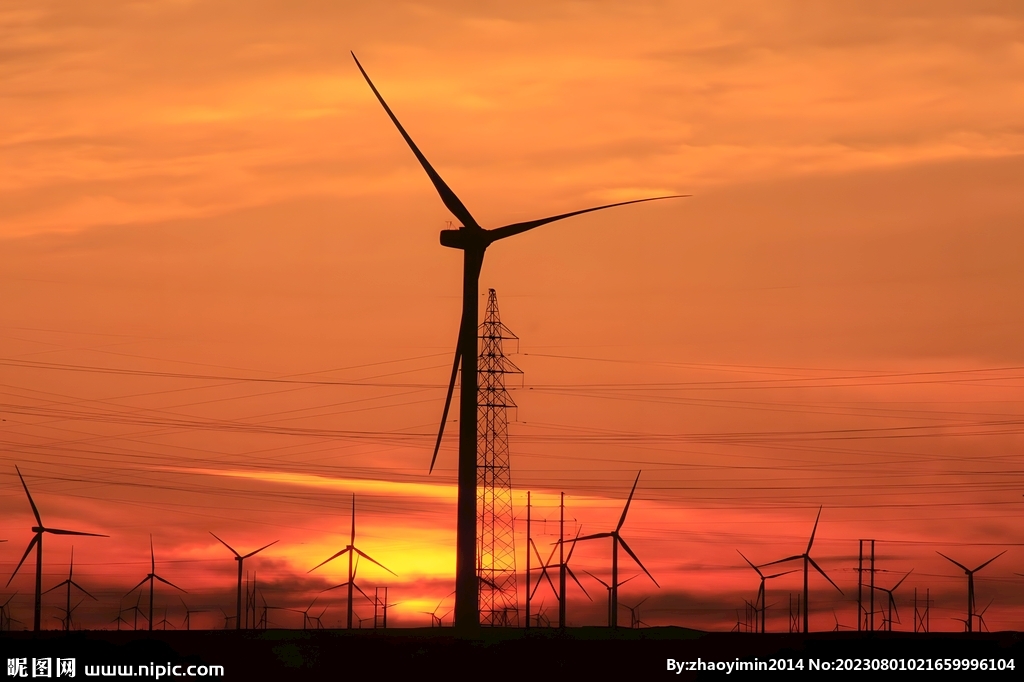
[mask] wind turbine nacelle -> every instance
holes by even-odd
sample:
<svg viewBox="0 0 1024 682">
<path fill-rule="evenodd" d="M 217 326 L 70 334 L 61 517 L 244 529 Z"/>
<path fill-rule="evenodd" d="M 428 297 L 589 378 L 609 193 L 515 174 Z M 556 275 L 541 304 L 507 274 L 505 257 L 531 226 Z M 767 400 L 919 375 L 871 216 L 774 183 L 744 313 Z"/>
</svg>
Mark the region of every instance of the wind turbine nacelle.
<svg viewBox="0 0 1024 682">
<path fill-rule="evenodd" d="M 448 229 L 440 231 L 440 244 L 445 247 L 457 249 L 465 250 L 467 246 L 467 230 L 461 229 Z"/>
</svg>

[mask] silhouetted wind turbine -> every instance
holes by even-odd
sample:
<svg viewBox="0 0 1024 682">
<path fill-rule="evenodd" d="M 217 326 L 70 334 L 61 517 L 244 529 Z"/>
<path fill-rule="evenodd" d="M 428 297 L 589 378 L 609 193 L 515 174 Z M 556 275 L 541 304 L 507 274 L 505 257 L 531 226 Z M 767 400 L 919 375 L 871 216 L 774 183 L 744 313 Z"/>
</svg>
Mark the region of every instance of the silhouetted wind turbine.
<svg viewBox="0 0 1024 682">
<path fill-rule="evenodd" d="M 608 619 L 608 627 L 614 627 L 613 625 L 614 619 L 612 615 L 612 586 L 600 578 L 588 571 L 583 571 L 588 575 L 598 581 L 601 585 L 605 587 L 608 593 L 607 597 L 608 601 L 607 613 Z M 617 583 L 621 586 L 635 578 L 640 574 L 638 574 Z"/>
<path fill-rule="evenodd" d="M 15 590 L 0 607 L 0 631 L 10 631 L 10 624 L 12 621 L 9 605 L 12 600 L 17 593 Z"/>
<path fill-rule="evenodd" d="M 898 615 L 898 609 L 895 603 L 894 592 L 912 572 L 912 569 L 898 581 L 893 587 L 888 589 L 878 586 L 874 586 L 876 590 L 881 591 L 886 593 L 888 598 L 888 617 L 883 616 L 883 628 L 887 622 L 887 630 L 892 632 L 893 616 L 893 612 L 895 609 L 897 622 L 901 622 Z"/>
<path fill-rule="evenodd" d="M 611 604 L 610 608 L 612 617 L 611 627 L 617 627 L 618 603 L 617 596 L 618 584 L 618 547 L 622 547 L 652 581 L 656 586 L 661 587 L 621 536 L 620 531 L 625 521 L 641 472 L 637 476 L 619 520 L 614 530 L 609 532 L 594 534 L 577 538 L 577 542 L 607 537 L 612 538 L 612 551 Z"/>
<path fill-rule="evenodd" d="M 150 585 L 149 590 L 149 606 L 148 629 L 152 632 L 153 626 L 154 584 L 156 579 L 184 593 L 188 592 L 177 586 L 155 573 L 155 554 L 153 546 L 152 535 L 151 536 L 151 572 L 138 584 L 126 593 L 126 596 L 149 581 Z"/>
<path fill-rule="evenodd" d="M 66 606 L 64 610 L 67 616 L 64 622 L 65 626 L 65 631 L 70 631 L 70 616 L 72 611 L 70 603 L 71 591 L 72 586 L 79 590 L 91 599 L 95 600 L 97 599 L 73 580 L 73 548 L 72 546 L 68 578 L 54 586 L 44 592 L 44 594 L 54 590 L 62 586 L 67 586 L 66 599 Z"/>
<path fill-rule="evenodd" d="M 940 552 L 938 554 L 952 563 L 963 569 L 968 578 L 968 603 L 966 624 L 966 632 L 973 632 L 973 624 L 975 605 L 974 574 L 1005 553 L 1006 549 L 974 569 L 970 569 Z"/>
<path fill-rule="evenodd" d="M 476 557 L 477 413 L 478 350 L 477 344 L 479 276 L 485 251 L 492 243 L 565 218 L 622 205 L 672 198 L 681 198 L 682 195 L 661 196 L 603 205 L 491 229 L 482 228 L 465 206 L 430 164 L 388 106 L 353 53 L 353 57 L 362 75 L 430 179 L 445 206 L 462 223 L 459 228 L 440 231 L 441 246 L 462 250 L 464 254 L 463 287 L 463 308 L 458 342 L 445 404 L 430 469 L 435 463 L 460 366 L 461 372 L 458 479 L 457 542 L 455 625 L 466 633 L 479 628 L 478 582 L 475 561 Z"/>
<path fill-rule="evenodd" d="M 44 533 L 49 533 L 57 535 L 70 535 L 104 537 L 110 536 L 99 534 L 52 528 L 48 528 L 44 526 L 39 513 L 19 469 L 15 466 L 17 472 L 30 503 L 37 525 L 31 528 L 34 535 L 11 577 L 7 582 L 8 586 L 34 547 L 36 548 L 36 570 L 34 616 L 33 630 L 39 632 L 41 623 L 42 568 L 42 541 Z"/>
<path fill-rule="evenodd" d="M 803 559 L 803 602 L 804 606 L 803 613 L 803 633 L 809 633 L 809 616 L 808 565 L 812 566 L 842 594 L 842 590 L 835 584 L 810 556 L 810 552 L 812 547 L 822 507 L 819 507 L 819 511 L 815 521 L 806 551 L 800 555 L 796 555 L 764 564 L 760 567 L 764 567 L 795 560 Z"/>
<path fill-rule="evenodd" d="M 366 598 L 370 599 L 362 590 L 356 587 L 354 577 L 354 557 L 357 555 L 377 565 L 393 575 L 398 575 L 359 549 L 354 545 L 356 529 L 355 512 L 355 497 L 353 493 L 352 498 L 351 527 L 350 542 L 346 547 L 308 571 L 310 572 L 347 553 L 348 557 L 348 581 L 329 589 L 334 589 L 339 587 L 348 586 L 347 628 L 352 630 L 354 589 L 358 589 Z M 476 579 L 474 575 L 474 584 L 476 584 Z"/>
<path fill-rule="evenodd" d="M 634 606 L 622 605 L 630 611 L 631 619 L 631 629 L 639 629 L 643 625 L 648 625 L 643 621 L 642 621 L 639 615 L 639 607 L 650 597 L 646 597 Z"/>
<path fill-rule="evenodd" d="M 119 609 L 117 617 L 110 622 L 116 624 L 117 631 L 120 631 L 120 626 L 123 622 L 127 627 L 128 622 L 123 616 L 124 610 L 121 602 L 119 602 Z"/>
<path fill-rule="evenodd" d="M 129 610 L 134 612 L 133 625 L 133 631 L 137 629 L 137 621 L 138 617 L 141 613 L 140 602 L 141 604 L 141 591 L 137 598 L 137 603 L 132 607 Z M 143 615 L 144 619 L 146 617 Z"/>
<path fill-rule="evenodd" d="M 242 599 L 242 586 L 243 564 L 244 560 L 251 557 L 278 542 L 277 540 L 247 554 L 241 555 L 223 540 L 210 531 L 211 535 L 214 537 L 233 553 L 238 566 L 237 577 L 237 595 L 236 618 L 236 629 L 241 629 Z"/>
<path fill-rule="evenodd" d="M 189 609 L 187 605 L 179 595 L 179 598 L 185 609 L 185 617 L 183 620 L 182 626 L 186 628 L 186 630 L 190 630 L 190 617 L 192 613 L 204 613 L 208 611 L 204 610 L 195 610 Z"/>
<path fill-rule="evenodd" d="M 766 608 L 765 602 L 766 598 L 766 580 L 783 576 L 795 572 L 797 569 L 765 576 L 761 571 L 759 567 L 754 564 L 748 559 L 738 549 L 737 551 L 740 555 L 760 577 L 760 582 L 755 605 L 760 603 L 760 632 L 765 634 Z"/>
</svg>

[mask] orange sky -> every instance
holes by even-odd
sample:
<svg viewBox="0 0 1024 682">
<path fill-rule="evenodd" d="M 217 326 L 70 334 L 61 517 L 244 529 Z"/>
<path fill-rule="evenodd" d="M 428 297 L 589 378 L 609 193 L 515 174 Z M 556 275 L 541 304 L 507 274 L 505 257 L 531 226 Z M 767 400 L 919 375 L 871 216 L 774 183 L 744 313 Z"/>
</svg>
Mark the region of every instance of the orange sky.
<svg viewBox="0 0 1024 682">
<path fill-rule="evenodd" d="M 488 252 L 480 287 L 497 289 L 503 320 L 521 339 L 511 447 L 514 485 L 541 497 L 535 516 L 554 518 L 557 491 L 567 491 L 571 515 L 590 533 L 613 525 L 637 469 L 644 470 L 624 534 L 663 587 L 632 580 L 622 602 L 646 601 L 644 621 L 726 629 L 757 584 L 735 549 L 760 562 L 801 552 L 818 506 L 824 505 L 816 556 L 846 595 L 812 578 L 812 628 L 854 623 L 856 539 L 878 538 L 883 586 L 914 569 L 898 596 L 906 630 L 913 588 L 932 589 L 934 629 L 959 629 L 966 582 L 935 550 L 973 565 L 1009 548 L 977 581 L 990 628 L 1020 628 L 1024 594 L 1021 535 L 1024 292 L 1021 181 L 1024 176 L 1024 12 L 1013 2 L 842 3 L 516 3 L 405 3 L 152 1 L 90 5 L 11 0 L 0 11 L 0 240 L 0 352 L 3 427 L 0 486 L 0 575 L 9 575 L 29 539 L 30 514 L 12 464 L 21 466 L 46 522 L 113 536 L 75 541 L 76 578 L 102 600 L 82 606 L 80 621 L 98 626 L 116 617 L 115 601 L 147 572 L 148 535 L 155 536 L 159 574 L 189 590 L 186 600 L 213 610 L 193 622 L 219 626 L 234 607 L 233 560 L 208 531 L 246 550 L 281 539 L 254 562 L 269 603 L 303 608 L 320 588 L 343 581 L 341 568 L 305 572 L 347 543 L 349 493 L 357 494 L 360 546 L 400 575 L 360 568 L 365 585 L 390 584 L 396 623 L 415 625 L 453 588 L 455 440 L 447 440 L 435 475 L 425 475 L 458 326 L 461 257 L 436 242 L 450 216 L 351 62 L 352 49 L 429 159 L 485 227 L 656 193 L 692 193 L 689 199 L 623 208 L 561 222 L 497 245 Z M 47 538 L 46 584 L 64 579 L 70 540 Z M 31 623 L 31 565 L 12 584 L 16 618 Z M 774 629 L 785 628 L 785 602 L 800 580 L 790 575 L 773 587 Z M 578 569 L 607 574 L 604 546 L 577 551 Z M 583 600 L 570 606 L 571 624 L 600 624 L 603 610 Z M 60 599 L 50 594 L 43 615 L 50 627 Z M 342 618 L 343 601 L 334 600 L 324 624 Z M 181 604 L 157 591 L 178 623 Z M 256 382 L 281 377 L 322 384 Z"/>
</svg>

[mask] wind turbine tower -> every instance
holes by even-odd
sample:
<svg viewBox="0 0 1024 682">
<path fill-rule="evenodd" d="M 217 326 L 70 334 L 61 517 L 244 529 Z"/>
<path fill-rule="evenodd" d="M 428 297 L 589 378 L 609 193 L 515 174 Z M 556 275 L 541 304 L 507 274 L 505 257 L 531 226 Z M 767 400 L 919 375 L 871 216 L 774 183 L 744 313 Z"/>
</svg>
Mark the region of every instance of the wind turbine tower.
<svg viewBox="0 0 1024 682">
<path fill-rule="evenodd" d="M 511 477 L 508 438 L 508 409 L 517 407 L 505 386 L 505 374 L 522 374 L 520 370 L 504 354 L 502 341 L 518 341 L 517 337 L 500 321 L 495 289 L 489 289 L 484 321 L 480 328 L 478 399 L 477 487 L 479 522 L 477 569 L 478 573 L 480 615 L 481 625 L 518 627 L 518 612 Z"/>
<path fill-rule="evenodd" d="M 367 83 L 428 176 L 444 204 L 461 224 L 459 228 L 443 230 L 440 235 L 441 246 L 463 251 L 463 299 L 462 316 L 452 371 L 431 467 L 436 459 L 456 382 L 461 366 L 461 382 L 459 412 L 459 433 L 455 624 L 458 634 L 471 636 L 480 626 L 479 593 L 479 577 L 476 570 L 477 540 L 477 526 L 478 364 L 477 345 L 479 277 L 486 249 L 497 241 L 523 233 L 549 223 L 586 213 L 629 204 L 676 197 L 680 195 L 654 197 L 613 203 L 489 229 L 483 228 L 428 161 L 386 103 L 353 53 L 356 64 Z"/>
</svg>

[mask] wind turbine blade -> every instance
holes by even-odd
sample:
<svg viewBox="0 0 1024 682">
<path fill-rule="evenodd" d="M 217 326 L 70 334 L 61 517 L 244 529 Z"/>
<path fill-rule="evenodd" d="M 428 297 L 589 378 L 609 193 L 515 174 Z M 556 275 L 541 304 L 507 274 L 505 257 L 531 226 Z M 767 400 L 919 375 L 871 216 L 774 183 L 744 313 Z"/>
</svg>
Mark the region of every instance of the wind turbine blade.
<svg viewBox="0 0 1024 682">
<path fill-rule="evenodd" d="M 353 548 L 356 553 L 363 558 L 375 564 L 397 577 L 395 573 L 374 559 L 357 548 Z"/>
<path fill-rule="evenodd" d="M 573 580 L 581 589 L 591 602 L 593 600 L 572 570 L 567 566 L 565 568 L 567 573 Z"/>
<path fill-rule="evenodd" d="M 764 578 L 763 574 L 758 567 L 754 564 L 737 549 L 737 551 L 743 559 L 747 562 L 750 567 L 754 569 L 760 577 Z"/>
<path fill-rule="evenodd" d="M 50 528 L 43 528 L 43 532 L 54 534 L 63 535 L 89 536 L 98 537 L 109 537 L 108 535 L 76 531 Z"/>
<path fill-rule="evenodd" d="M 152 534 L 150 535 L 151 553 L 151 574 L 155 574 L 155 552 L 153 542 Z"/>
<path fill-rule="evenodd" d="M 892 591 L 895 591 L 904 580 L 913 572 L 913 568 L 911 570 L 893 586 Z"/>
<path fill-rule="evenodd" d="M 598 577 L 588 571 L 585 570 L 584 573 L 585 573 L 596 580 L 600 583 L 606 588 L 610 589 L 610 585 Z"/>
<path fill-rule="evenodd" d="M 63 586 L 67 584 L 68 584 L 69 580 L 65 580 L 42 592 L 42 594 L 46 594 Z"/>
<path fill-rule="evenodd" d="M 187 593 L 187 591 L 175 585 L 169 581 L 159 576 L 154 574 L 153 577 L 167 585 L 179 590 L 184 593 Z"/>
<path fill-rule="evenodd" d="M 127 592 L 126 592 L 124 596 L 127 596 L 140 587 L 145 584 L 146 581 L 150 580 L 150 576 L 148 576 L 145 578 Z M 141 600 L 141 592 L 138 599 Z M 138 609 L 138 601 L 136 607 Z"/>
<path fill-rule="evenodd" d="M 34 515 L 37 521 L 37 525 L 42 528 L 43 524 L 39 512 L 33 500 L 22 475 L 19 468 L 15 465 L 16 470 L 20 479 L 29 501 Z"/>
<path fill-rule="evenodd" d="M 308 571 L 307 574 L 318 568 L 350 551 L 353 547 L 349 546 L 344 549 L 338 552 Z"/>
<path fill-rule="evenodd" d="M 656 581 L 637 556 L 629 547 L 625 541 L 620 535 L 617 539 L 619 543 L 622 547 L 652 581 L 657 586 L 660 588 L 660 584 Z"/>
<path fill-rule="evenodd" d="M 8 581 L 6 585 L 9 586 L 10 583 L 17 574 L 20 568 L 36 544 L 40 539 L 40 534 L 35 534 L 29 544 L 25 552 Z"/>
<path fill-rule="evenodd" d="M 842 590 L 832 580 L 816 563 L 811 557 L 807 556 L 807 559 L 812 566 L 824 577 L 842 594 L 843 594 Z"/>
<path fill-rule="evenodd" d="M 812 531 L 807 548 L 805 553 L 809 554 L 815 537 L 816 531 L 817 526 L 820 519 L 820 516 L 823 506 L 820 506 Z"/>
<path fill-rule="evenodd" d="M 965 566 L 945 555 L 940 552 L 936 552 L 941 556 L 949 561 L 953 563 L 965 571 L 965 573 L 971 573 L 971 571 Z"/>
<path fill-rule="evenodd" d="M 380 94 L 359 62 L 353 51 L 352 55 L 361 73 L 378 100 L 394 123 L 432 182 L 442 201 L 449 210 L 454 215 L 468 228 L 480 229 L 481 228 L 461 201 L 434 169 L 419 149 Z"/>
<path fill-rule="evenodd" d="M 75 582 L 73 581 L 67 581 L 73 586 L 89 597 L 93 599 L 98 601 L 97 598 L 92 595 L 86 590 Z"/>
<path fill-rule="evenodd" d="M 356 590 L 365 597 L 368 601 L 373 602 L 373 599 L 372 599 L 354 582 L 353 582 L 353 586 L 355 590 Z"/>
<path fill-rule="evenodd" d="M 639 470 L 628 498 L 621 516 L 615 530 L 616 532 L 620 530 L 625 521 L 631 501 L 635 492 L 641 472 Z"/>
<path fill-rule="evenodd" d="M 799 569 L 792 570 L 767 576 L 764 576 L 765 581 L 766 580 L 778 577 L 797 572 L 799 572 Z"/>
<path fill-rule="evenodd" d="M 895 615 L 896 622 L 901 624 L 901 620 L 899 616 L 898 609 L 894 597 L 890 591 L 889 600 Z"/>
<path fill-rule="evenodd" d="M 217 536 L 211 531 L 210 534 L 214 537 L 233 553 L 235 557 L 240 557 L 237 551 L 233 549 L 230 545 Z"/>
<path fill-rule="evenodd" d="M 279 540 L 275 540 L 274 542 L 268 544 L 241 557 L 242 559 L 251 557 L 258 553 L 279 542 Z"/>
<path fill-rule="evenodd" d="M 456 349 L 453 366 L 442 415 L 437 438 L 430 466 L 428 473 L 432 473 L 437 458 L 450 408 L 461 361 L 461 343 L 458 343 Z M 460 341 L 463 331 L 460 323 L 459 337 Z"/>
<path fill-rule="evenodd" d="M 609 532 L 604 532 L 606 533 L 601 533 L 584 536 L 576 538 L 576 541 L 584 541 L 601 538 L 613 537 L 613 533 Z"/>
<path fill-rule="evenodd" d="M 488 235 L 491 242 L 499 240 L 525 232 L 546 224 L 574 216 L 619 206 L 673 198 L 683 198 L 691 195 L 668 195 L 614 203 L 588 208 L 535 220 L 512 224 L 489 230 Z"/>
<path fill-rule="evenodd" d="M 351 528 L 350 541 L 349 546 L 354 547 L 355 536 L 356 532 L 356 522 L 355 499 L 355 495 L 353 492 L 352 496 L 351 515 Z"/>
<path fill-rule="evenodd" d="M 972 572 L 976 572 L 980 570 L 999 557 L 1007 551 L 1005 549 L 1004 551 L 990 559 L 972 571 Z"/>
<path fill-rule="evenodd" d="M 795 555 L 782 559 L 774 561 L 761 565 L 763 567 L 784 563 L 789 561 L 798 560 L 802 560 L 805 555 Z"/>
</svg>

